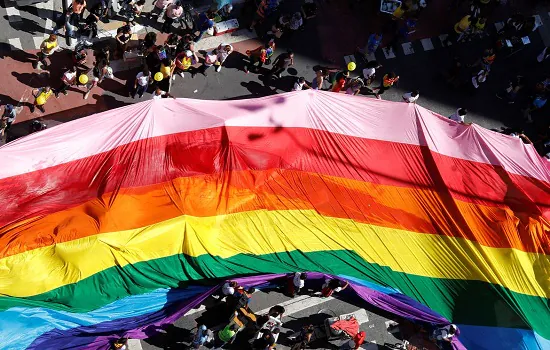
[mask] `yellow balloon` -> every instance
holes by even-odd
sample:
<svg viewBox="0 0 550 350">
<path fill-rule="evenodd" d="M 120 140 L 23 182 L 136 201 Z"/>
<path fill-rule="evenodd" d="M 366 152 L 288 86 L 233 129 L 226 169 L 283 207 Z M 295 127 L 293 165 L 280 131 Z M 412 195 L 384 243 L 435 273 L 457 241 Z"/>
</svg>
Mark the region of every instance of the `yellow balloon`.
<svg viewBox="0 0 550 350">
<path fill-rule="evenodd" d="M 351 71 L 355 70 L 356 68 L 356 63 L 354 62 L 349 62 L 347 66 L 348 70 Z"/>
<path fill-rule="evenodd" d="M 39 105 L 44 105 L 46 103 L 46 99 L 43 95 L 39 95 L 36 99 L 36 104 Z"/>
<path fill-rule="evenodd" d="M 83 74 L 79 76 L 79 82 L 82 84 L 86 84 L 88 81 L 88 76 L 84 74 Z"/>
<path fill-rule="evenodd" d="M 154 80 L 158 82 L 163 80 L 164 77 L 162 73 L 161 72 L 157 72 L 156 74 L 155 72 L 154 79 Z"/>
</svg>

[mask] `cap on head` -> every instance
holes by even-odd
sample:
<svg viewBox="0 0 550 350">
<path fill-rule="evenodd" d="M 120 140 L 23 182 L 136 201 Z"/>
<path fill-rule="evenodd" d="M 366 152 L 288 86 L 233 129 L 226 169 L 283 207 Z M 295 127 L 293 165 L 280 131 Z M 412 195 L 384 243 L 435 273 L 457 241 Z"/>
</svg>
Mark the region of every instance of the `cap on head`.
<svg viewBox="0 0 550 350">
<path fill-rule="evenodd" d="M 14 108 L 12 104 L 6 104 L 5 108 L 8 110 L 12 110 Z"/>
<path fill-rule="evenodd" d="M 202 331 L 206 331 L 207 329 L 208 328 L 204 325 L 201 325 L 200 328 Z"/>
</svg>

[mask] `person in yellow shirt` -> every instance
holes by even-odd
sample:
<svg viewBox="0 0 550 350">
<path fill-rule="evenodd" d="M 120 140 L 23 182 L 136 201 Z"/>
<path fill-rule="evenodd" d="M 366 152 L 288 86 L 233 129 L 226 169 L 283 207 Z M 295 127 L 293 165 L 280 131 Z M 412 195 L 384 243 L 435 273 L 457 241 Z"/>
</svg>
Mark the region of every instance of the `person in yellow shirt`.
<svg viewBox="0 0 550 350">
<path fill-rule="evenodd" d="M 48 99 L 53 95 L 53 91 L 50 86 L 45 86 L 45 87 L 33 90 L 32 93 L 35 97 L 35 100 L 33 104 L 29 106 L 31 113 L 34 113 L 35 109 L 35 107 L 39 109 L 42 113 L 45 113 L 45 109 L 44 106 Z"/>
<path fill-rule="evenodd" d="M 159 84 L 162 88 L 163 90 L 168 91 L 170 90 L 170 81 L 176 67 L 176 65 L 174 61 L 169 58 L 164 58 L 161 62 L 160 68 L 159 71 L 163 76 L 163 80 L 159 82 Z"/>
<path fill-rule="evenodd" d="M 54 34 L 52 34 L 42 42 L 40 46 L 40 52 L 37 53 L 37 60 L 33 64 L 33 68 L 37 69 L 39 63 L 44 67 L 48 66 L 46 59 L 47 57 L 51 56 L 54 52 L 58 51 L 60 47 L 58 45 L 57 36 Z"/>
<path fill-rule="evenodd" d="M 472 22 L 472 19 L 470 15 L 466 15 L 458 22 L 454 25 L 453 29 L 449 35 L 448 34 L 447 42 L 447 46 L 448 46 L 459 41 L 469 29 Z"/>
</svg>

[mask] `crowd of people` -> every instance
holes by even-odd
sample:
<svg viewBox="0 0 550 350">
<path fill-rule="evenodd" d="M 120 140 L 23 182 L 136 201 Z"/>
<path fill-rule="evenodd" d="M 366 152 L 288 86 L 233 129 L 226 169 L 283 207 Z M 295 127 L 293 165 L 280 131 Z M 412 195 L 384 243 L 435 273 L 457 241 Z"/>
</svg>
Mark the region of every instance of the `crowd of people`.
<svg viewBox="0 0 550 350">
<path fill-rule="evenodd" d="M 250 348 L 260 350 L 270 350 L 274 349 L 284 324 L 283 319 L 286 309 L 281 305 L 273 305 L 266 314 L 255 315 L 250 306 L 250 302 L 256 292 L 255 288 L 241 286 L 238 282 L 230 280 L 225 282 L 217 293 L 212 296 L 220 303 L 223 303 L 229 321 L 217 330 L 209 329 L 205 324 L 199 324 L 191 342 L 192 349 L 200 349 L 204 346 L 209 348 L 218 349 L 229 347 L 236 341 L 237 337 L 241 338 L 240 342 L 247 342 Z M 290 297 L 294 297 L 303 293 L 308 276 L 306 272 L 296 272 L 285 277 L 281 283 L 284 293 Z M 298 331 L 288 337 L 291 343 L 291 350 L 303 350 L 314 340 L 315 326 L 306 322 Z M 320 290 L 312 294 L 321 297 L 328 297 L 347 288 L 350 283 L 337 279 L 326 279 Z M 353 336 L 353 346 L 347 349 L 359 349 L 365 338 L 364 332 L 359 332 Z"/>
<path fill-rule="evenodd" d="M 330 317 L 320 324 L 308 317 L 297 325 L 287 324 L 288 318 L 284 318 L 287 311 L 283 305 L 273 305 L 265 312 L 255 313 L 251 307 L 251 301 L 258 291 L 253 287 L 243 286 L 235 280 L 226 280 L 212 296 L 216 304 L 209 307 L 216 309 L 215 324 L 208 325 L 203 322 L 208 319 L 198 318 L 195 330 L 188 339 L 189 349 L 217 349 L 231 348 L 261 350 L 275 350 L 281 334 L 285 339 L 284 344 L 292 350 L 300 350 L 322 346 L 332 348 L 336 346 L 343 350 L 360 350 L 366 341 L 366 332 L 362 330 L 352 314 L 339 317 Z M 275 288 L 291 298 L 301 295 L 325 299 L 345 290 L 349 287 L 349 282 L 336 278 L 325 278 L 324 280 L 308 282 L 308 272 L 294 272 L 286 275 L 278 280 L 272 281 L 266 288 Z M 419 337 L 443 350 L 450 349 L 450 343 L 461 333 L 455 324 L 440 326 L 431 326 L 404 319 L 398 321 L 403 324 L 402 336 L 414 342 L 419 341 L 414 338 Z M 327 324 L 343 331 L 339 342 L 335 345 L 333 336 L 327 333 Z M 126 337 L 113 341 L 113 349 L 118 350 L 128 349 Z M 387 331 L 393 332 L 400 324 L 392 320 Z"/>
<path fill-rule="evenodd" d="M 54 53 L 60 50 L 57 34 L 64 28 L 65 34 L 79 39 L 72 53 L 73 64 L 59 77 L 53 77 L 51 86 L 46 86 L 33 90 L 34 101 L 29 106 L 30 110 L 45 113 L 47 101 L 53 96 L 58 98 L 72 87 L 81 89 L 84 99 L 88 98 L 94 87 L 113 76 L 110 60 L 124 57 L 129 51 L 136 52 L 143 63 L 137 74 L 128 84 L 128 96 L 141 99 L 148 91 L 153 99 L 174 97 L 170 92 L 172 82 L 177 78 L 193 77 L 197 74 L 208 75 L 211 66 L 218 73 L 234 50 L 233 45 L 221 42 L 212 50 L 199 52 L 195 46 L 207 31 L 211 33 L 217 17 L 228 18 L 233 8 L 230 0 L 216 0 L 211 8 L 200 13 L 178 0 L 154 0 L 152 11 L 144 12 L 145 0 L 101 1 L 89 9 L 86 0 L 74 0 L 67 12 L 58 18 L 54 32 L 41 43 L 33 68 L 46 68 Z M 385 51 L 394 48 L 416 30 L 417 22 L 430 1 L 418 0 L 405 0 L 400 3 L 383 29 L 370 35 L 364 48 L 357 48 L 357 53 L 365 58 L 363 71 L 358 72 L 356 62 L 350 62 L 343 68 L 315 66 L 311 78 L 296 76 L 288 90 L 321 89 L 338 93 L 372 95 L 381 100 L 385 92 L 399 84 L 400 76 L 394 71 L 381 72 L 383 68 L 379 61 L 367 59 L 382 46 Z M 248 26 L 251 30 L 255 28 L 265 44 L 245 52 L 244 73 L 261 73 L 263 66 L 272 65 L 265 75 L 268 81 L 281 78 L 286 70 L 294 65 L 296 58 L 291 48 L 274 57 L 277 43 L 283 36 L 291 36 L 306 25 L 304 14 L 315 14 L 315 5 L 309 2 L 305 3 L 301 12 L 280 14 L 278 0 L 260 0 L 254 10 L 254 17 Z M 470 94 L 476 94 L 490 76 L 493 66 L 507 46 L 515 45 L 536 28 L 534 18 L 516 14 L 507 20 L 503 28 L 496 33 L 492 45 L 488 46 L 475 62 L 464 62 L 458 57 L 454 58 L 450 66 L 443 74 L 445 82 L 452 88 L 461 89 Z M 533 116 L 546 105 L 550 80 L 546 78 L 530 87 L 522 75 L 517 74 L 511 77 L 509 84 L 496 93 L 496 97 L 509 104 L 519 104 L 526 123 L 533 122 Z M 498 0 L 471 0 L 466 13 L 451 27 L 447 40 L 448 45 L 491 35 L 487 29 L 487 19 L 492 6 Z M 97 23 L 113 17 L 114 12 L 126 19 L 114 38 L 117 47 L 94 45 L 93 57 L 88 57 L 92 39 L 97 35 Z M 156 32 L 150 31 L 132 47 L 133 26 L 138 18 L 156 22 L 162 19 L 161 32 L 169 33 L 167 39 L 159 42 Z M 548 132 L 544 132 L 533 141 L 541 152 L 549 158 Z M 418 103 L 421 91 L 414 89 L 402 95 L 404 103 Z M 461 111 L 448 117 L 460 123 L 466 123 L 466 108 L 457 108 Z M 13 119 L 11 110 L 6 109 L 2 132 L 9 129 Z M 521 130 L 514 129 L 510 136 L 522 135 L 524 141 L 531 142 Z M 550 55 L 545 50 L 537 59 L 543 63 Z M 184 24 L 187 28 L 190 16 L 192 24 L 183 33 L 180 29 Z M 179 30 L 174 27 L 175 21 L 181 23 Z M 453 6 L 457 6 L 465 1 L 459 0 Z M 464 78 L 466 70 L 468 78 Z"/>
</svg>

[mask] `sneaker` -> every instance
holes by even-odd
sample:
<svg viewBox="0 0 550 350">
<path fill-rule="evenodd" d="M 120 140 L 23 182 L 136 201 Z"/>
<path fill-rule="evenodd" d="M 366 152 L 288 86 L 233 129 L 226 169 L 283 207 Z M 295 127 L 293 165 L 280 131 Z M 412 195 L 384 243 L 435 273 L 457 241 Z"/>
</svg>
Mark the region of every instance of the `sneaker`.
<svg viewBox="0 0 550 350">
<path fill-rule="evenodd" d="M 88 98 L 91 91 L 89 91 L 85 93 L 84 98 L 85 99 L 87 99 Z"/>
<path fill-rule="evenodd" d="M 181 72 L 179 74 L 181 78 L 184 78 L 184 74 L 185 73 Z"/>
<path fill-rule="evenodd" d="M 35 109 L 34 103 L 33 105 L 30 105 L 29 109 L 30 107 L 30 112 L 33 113 L 34 113 Z"/>
<path fill-rule="evenodd" d="M 276 74 L 277 78 L 281 78 L 281 74 L 277 74 L 277 76 Z"/>
<path fill-rule="evenodd" d="M 174 75 L 172 75 L 172 80 L 175 80 L 176 76 Z"/>
<path fill-rule="evenodd" d="M 59 94 L 60 93 L 56 92 L 54 94 L 57 100 L 59 98 Z"/>
<path fill-rule="evenodd" d="M 192 72 L 194 73 L 191 73 L 192 78 L 194 78 L 196 74 L 197 73 Z"/>
<path fill-rule="evenodd" d="M 69 92 L 65 91 L 62 93 L 66 96 L 69 94 L 67 93 Z"/>
<path fill-rule="evenodd" d="M 381 100 L 382 99 L 380 95 L 378 94 L 374 95 L 376 96 L 376 99 Z"/>
<path fill-rule="evenodd" d="M 221 66 L 217 66 L 215 69 L 216 72 L 220 72 L 221 68 Z"/>
</svg>

